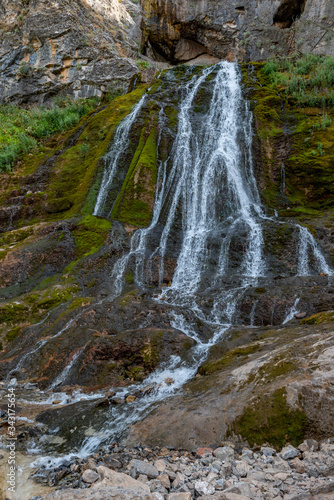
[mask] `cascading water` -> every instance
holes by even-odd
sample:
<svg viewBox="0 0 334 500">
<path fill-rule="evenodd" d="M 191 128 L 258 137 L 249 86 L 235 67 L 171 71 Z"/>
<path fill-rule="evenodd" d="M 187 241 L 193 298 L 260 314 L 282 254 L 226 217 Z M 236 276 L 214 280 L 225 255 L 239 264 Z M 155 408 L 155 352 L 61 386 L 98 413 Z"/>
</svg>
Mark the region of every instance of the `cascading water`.
<svg viewBox="0 0 334 500">
<path fill-rule="evenodd" d="M 104 159 L 105 167 L 101 183 L 101 188 L 98 195 L 94 212 L 94 216 L 103 213 L 104 207 L 108 194 L 108 192 L 117 172 L 117 168 L 119 164 L 119 160 L 122 154 L 126 149 L 129 143 L 129 135 L 131 127 L 142 107 L 146 98 L 145 93 L 140 101 L 136 104 L 131 112 L 120 124 L 117 128 L 110 150 Z"/>
<path fill-rule="evenodd" d="M 134 402 L 111 409 L 107 421 L 95 435 L 86 438 L 77 454 L 82 457 L 89 454 L 108 438 L 118 439 L 130 425 L 147 414 L 155 404 L 171 395 L 193 376 L 205 358 L 211 346 L 218 342 L 233 322 L 239 301 L 247 289 L 257 284 L 258 280 L 269 272 L 264 252 L 263 228 L 266 222 L 279 224 L 262 210 L 253 170 L 251 149 L 252 145 L 252 115 L 247 102 L 242 97 L 239 71 L 236 64 L 224 62 L 197 73 L 184 87 L 179 105 L 178 128 L 172 149 L 167 160 L 160 162 L 151 224 L 146 228 L 137 230 L 132 237 L 130 251 L 117 261 L 112 274 L 115 296 L 121 293 L 124 273 L 130 264 L 134 270 L 136 283 L 142 286 L 150 283 L 152 262 L 159 261 L 159 280 L 161 285 L 164 279 L 165 256 L 176 225 L 180 226 L 182 237 L 173 278 L 169 287 L 164 287 L 158 299 L 173 308 L 171 326 L 183 332 L 196 341 L 186 362 L 175 356 L 135 387 L 137 391 L 150 384 L 154 384 L 154 389 Z M 106 159 L 106 166 L 96 204 L 94 214 L 103 215 L 105 201 L 118 169 L 120 156 L 128 144 L 131 127 L 141 110 L 146 97 L 144 96 L 118 128 L 113 143 Z M 310 258 L 318 272 L 333 274 L 307 228 L 299 227 L 300 239 L 298 275 L 311 274 Z M 204 118 L 199 122 L 194 111 L 194 102 L 203 84 L 214 77 L 213 88 Z M 192 322 L 182 310 L 206 323 L 212 336 L 203 340 Z M 208 296 L 212 297 L 212 307 L 206 311 L 201 305 L 201 299 Z M 166 114 L 161 103 L 159 117 L 159 129 L 161 135 Z M 220 285 L 222 280 L 229 280 L 233 283 L 224 290 Z M 254 324 L 255 308 L 251 307 L 251 323 Z M 157 233 L 159 237 L 153 249 L 151 242 Z M 173 383 L 166 384 L 167 377 Z M 125 393 L 118 389 L 118 395 Z"/>
<path fill-rule="evenodd" d="M 299 259 L 298 262 L 298 275 L 303 276 L 307 276 L 311 274 L 310 261 L 316 264 L 320 272 L 328 275 L 332 275 L 333 273 L 332 269 L 328 265 L 318 246 L 316 241 L 312 235 L 307 228 L 302 226 L 298 226 L 300 233 Z"/>
</svg>

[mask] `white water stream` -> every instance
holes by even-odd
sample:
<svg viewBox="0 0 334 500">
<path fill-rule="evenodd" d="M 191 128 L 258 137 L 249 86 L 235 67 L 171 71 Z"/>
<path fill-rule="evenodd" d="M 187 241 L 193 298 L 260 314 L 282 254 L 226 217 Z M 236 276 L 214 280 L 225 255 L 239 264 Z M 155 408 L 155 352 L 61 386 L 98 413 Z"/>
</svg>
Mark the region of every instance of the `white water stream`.
<svg viewBox="0 0 334 500">
<path fill-rule="evenodd" d="M 129 136 L 131 128 L 137 117 L 145 101 L 146 95 L 145 93 L 138 103 L 134 107 L 131 112 L 121 122 L 117 128 L 110 150 L 104 158 L 105 166 L 101 184 L 102 188 L 99 192 L 98 195 L 95 208 L 93 215 L 98 215 L 103 210 L 108 194 L 110 188 L 117 172 L 117 168 L 119 165 L 119 159 L 129 145 Z"/>
</svg>

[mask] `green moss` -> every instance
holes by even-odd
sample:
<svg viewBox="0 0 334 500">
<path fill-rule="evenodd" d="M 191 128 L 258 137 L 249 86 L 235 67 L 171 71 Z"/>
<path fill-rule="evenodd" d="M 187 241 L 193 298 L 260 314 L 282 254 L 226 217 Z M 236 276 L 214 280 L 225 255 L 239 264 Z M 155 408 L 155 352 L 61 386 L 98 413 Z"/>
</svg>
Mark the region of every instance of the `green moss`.
<svg viewBox="0 0 334 500">
<path fill-rule="evenodd" d="M 154 369 L 157 365 L 159 360 L 159 354 L 161 339 L 163 335 L 163 331 L 155 331 L 150 333 L 150 338 L 141 352 L 143 363 L 145 369 L 150 371 Z"/>
<path fill-rule="evenodd" d="M 0 324 L 5 323 L 20 323 L 25 321 L 29 310 L 28 307 L 21 303 L 12 302 L 8 304 L 0 304 Z"/>
<path fill-rule="evenodd" d="M 309 317 L 302 320 L 301 320 L 300 324 L 312 325 L 319 324 L 325 322 L 330 322 L 334 321 L 334 311 L 327 311 L 323 312 L 317 313 Z"/>
<path fill-rule="evenodd" d="M 11 231 L 1 234 L 0 239 L 0 245 L 12 245 L 21 242 L 30 236 L 34 233 L 34 229 L 31 227 L 24 227 L 24 228 L 16 230 Z"/>
<path fill-rule="evenodd" d="M 74 287 L 66 288 L 61 288 L 55 287 L 48 291 L 44 293 L 41 299 L 35 304 L 35 308 L 39 309 L 48 310 L 58 306 L 62 303 L 69 301 L 78 290 L 78 287 Z"/>
<path fill-rule="evenodd" d="M 333 208 L 334 199 L 334 173 L 332 167 L 334 160 L 334 145 L 332 139 L 334 132 L 334 117 L 333 110 L 328 103 L 322 104 L 315 102 L 311 108 L 300 106 L 292 94 L 285 91 L 284 85 L 272 79 L 271 72 L 278 71 L 269 66 L 270 70 L 263 72 L 263 64 L 252 63 L 251 65 L 242 65 L 243 79 L 252 99 L 258 146 L 256 164 L 261 165 L 258 170 L 262 197 L 268 206 L 281 210 L 280 215 L 285 217 L 304 216 L 318 217 L 320 210 Z M 289 73 L 297 71 L 298 60 L 290 60 Z M 283 187 L 281 171 L 283 161 L 285 169 L 285 183 Z M 333 82 L 326 91 L 334 93 Z M 281 63 L 278 61 L 275 67 L 279 68 Z M 248 71 L 252 65 L 253 71 Z M 307 81 L 303 75 L 302 80 Z"/>
<path fill-rule="evenodd" d="M 171 129 L 175 131 L 177 127 L 178 123 L 178 111 L 177 107 L 171 105 L 167 105 L 166 107 L 165 105 L 164 111 L 169 120 L 169 125 Z"/>
<path fill-rule="evenodd" d="M 154 201 L 155 188 L 157 177 L 157 158 L 156 135 L 155 127 L 152 127 L 148 136 L 145 127 L 142 131 L 138 146 L 119 194 L 115 202 L 111 215 L 112 218 L 127 223 L 137 226 L 145 226 L 149 224 L 151 217 Z"/>
<path fill-rule="evenodd" d="M 67 311 L 71 311 L 82 307 L 88 305 L 94 300 L 93 297 L 78 297 L 74 299 L 73 299 L 67 308 Z"/>
<path fill-rule="evenodd" d="M 125 376 L 131 380 L 138 382 L 139 382 L 143 381 L 146 375 L 144 367 L 140 366 L 130 366 L 125 372 Z"/>
<path fill-rule="evenodd" d="M 273 358 L 270 363 L 263 366 L 258 370 L 256 377 L 260 379 L 265 378 L 266 382 L 270 382 L 274 379 L 280 376 L 286 375 L 296 370 L 297 366 L 294 362 L 285 359 L 279 358 Z"/>
<path fill-rule="evenodd" d="M 111 221 L 103 219 L 90 215 L 87 215 L 81 219 L 73 233 L 75 240 L 75 250 L 77 258 L 93 254 L 103 245 L 112 226 Z"/>
<path fill-rule="evenodd" d="M 125 276 L 125 280 L 127 284 L 133 284 L 134 282 L 134 277 L 132 272 L 131 271 L 127 271 L 129 272 L 126 272 Z"/>
<path fill-rule="evenodd" d="M 8 331 L 5 336 L 5 340 L 10 343 L 18 337 L 22 330 L 22 327 L 20 326 L 15 326 Z"/>
<path fill-rule="evenodd" d="M 138 298 L 138 293 L 136 290 L 132 290 L 122 295 L 122 297 L 120 299 L 120 304 L 121 308 L 125 308 L 128 304 L 128 303 L 133 301 L 136 300 L 137 302 Z"/>
<path fill-rule="evenodd" d="M 269 395 L 263 395 L 254 400 L 251 406 L 245 408 L 241 416 L 233 424 L 230 431 L 245 438 L 251 446 L 267 443 L 280 450 L 288 441 L 296 446 L 302 442 L 306 431 L 306 425 L 307 421 L 305 413 L 298 409 L 290 409 L 286 401 L 286 390 L 282 388 Z"/>
<path fill-rule="evenodd" d="M 198 373 L 202 375 L 209 375 L 216 372 L 224 369 L 233 363 L 239 358 L 243 358 L 243 360 L 251 354 L 259 350 L 260 346 L 259 344 L 254 344 L 244 347 L 239 347 L 232 350 L 226 353 L 222 358 L 214 360 L 208 361 L 199 368 Z"/>
</svg>

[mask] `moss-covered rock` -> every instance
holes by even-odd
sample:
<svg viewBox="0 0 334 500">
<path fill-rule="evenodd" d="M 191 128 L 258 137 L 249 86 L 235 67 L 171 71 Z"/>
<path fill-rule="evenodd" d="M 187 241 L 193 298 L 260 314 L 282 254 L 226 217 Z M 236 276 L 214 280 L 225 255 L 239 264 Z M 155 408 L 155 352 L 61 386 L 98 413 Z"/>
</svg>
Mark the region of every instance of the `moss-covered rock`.
<svg viewBox="0 0 334 500">
<path fill-rule="evenodd" d="M 269 395 L 264 395 L 253 400 L 251 404 L 245 408 L 241 416 L 235 421 L 228 434 L 232 432 L 247 440 L 250 446 L 259 445 L 266 443 L 273 445 L 276 449 L 280 449 L 288 442 L 296 446 L 302 442 L 305 436 L 307 419 L 304 411 L 297 409 L 291 409 L 287 403 L 286 398 L 286 390 L 283 388 L 277 390 Z"/>
<path fill-rule="evenodd" d="M 256 160 L 255 169 L 260 186 L 262 197 L 268 206 L 281 210 L 280 216 L 318 216 L 317 210 L 332 209 L 334 199 L 332 166 L 334 159 L 334 147 L 332 139 L 334 128 L 334 116 L 329 100 L 325 106 L 320 101 L 315 103 L 316 108 L 302 107 L 293 95 L 286 93 L 284 86 L 273 84 L 273 80 L 264 69 L 266 67 L 261 63 L 242 64 L 243 79 L 249 96 L 252 100 L 257 138 L 254 150 Z M 326 92 L 330 95 L 333 90 L 329 87 Z"/>
<path fill-rule="evenodd" d="M 156 128 L 153 126 L 147 137 L 147 131 L 143 129 L 140 140 L 122 187 L 114 205 L 111 215 L 112 218 L 137 226 L 147 226 L 150 220 L 154 202 L 154 196 L 157 177 L 157 157 Z"/>
</svg>

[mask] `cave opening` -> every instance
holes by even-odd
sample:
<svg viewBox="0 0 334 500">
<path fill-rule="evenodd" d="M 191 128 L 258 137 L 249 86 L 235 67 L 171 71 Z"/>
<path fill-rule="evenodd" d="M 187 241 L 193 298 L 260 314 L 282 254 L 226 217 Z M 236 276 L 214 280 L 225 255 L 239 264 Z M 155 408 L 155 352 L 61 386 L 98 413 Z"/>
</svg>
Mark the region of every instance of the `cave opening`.
<svg viewBox="0 0 334 500">
<path fill-rule="evenodd" d="M 273 25 L 283 29 L 288 28 L 292 25 L 295 20 L 299 18 L 304 11 L 306 2 L 306 0 L 283 0 L 283 1 L 278 8 L 274 16 L 273 21 Z"/>
</svg>

